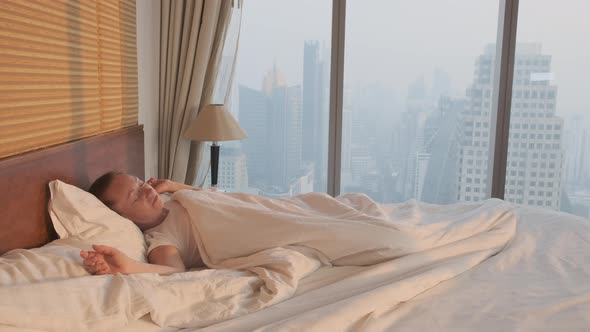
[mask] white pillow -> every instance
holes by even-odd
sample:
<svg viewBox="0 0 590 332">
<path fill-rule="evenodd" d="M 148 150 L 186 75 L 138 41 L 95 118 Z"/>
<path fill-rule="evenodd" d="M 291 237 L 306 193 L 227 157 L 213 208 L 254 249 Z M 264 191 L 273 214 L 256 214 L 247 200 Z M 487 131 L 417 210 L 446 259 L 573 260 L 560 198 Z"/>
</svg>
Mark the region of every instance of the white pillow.
<svg viewBox="0 0 590 332">
<path fill-rule="evenodd" d="M 67 239 L 70 245 L 87 250 L 92 250 L 92 244 L 98 244 L 111 246 L 120 250 L 131 258 L 146 263 L 146 251 L 147 247 L 142 232 L 134 223 L 111 210 L 93 195 L 74 186 L 56 180 L 49 183 L 51 194 L 49 205 L 49 211 L 53 225 L 60 239 Z"/>
<path fill-rule="evenodd" d="M 139 261 L 146 262 L 146 244 L 142 233 L 136 225 L 111 210 L 91 194 L 74 186 L 56 180 L 50 183 L 51 198 L 49 204 L 49 212 L 54 226 L 60 238 L 42 247 L 27 250 L 21 249 L 13 250 L 0 257 L 0 286 L 6 286 L 51 280 L 57 280 L 88 275 L 82 265 L 82 258 L 78 255 L 81 249 L 92 250 L 92 244 L 102 244 L 112 246 L 117 248 L 132 258 Z"/>
<path fill-rule="evenodd" d="M 79 254 L 80 248 L 69 244 L 70 239 L 58 239 L 42 247 L 27 250 L 23 249 L 16 249 L 8 252 L 0 257 L 0 286 L 7 286 L 52 280 L 58 280 L 75 277 L 88 276 L 88 272 L 86 272 L 82 265 L 82 260 Z"/>
</svg>

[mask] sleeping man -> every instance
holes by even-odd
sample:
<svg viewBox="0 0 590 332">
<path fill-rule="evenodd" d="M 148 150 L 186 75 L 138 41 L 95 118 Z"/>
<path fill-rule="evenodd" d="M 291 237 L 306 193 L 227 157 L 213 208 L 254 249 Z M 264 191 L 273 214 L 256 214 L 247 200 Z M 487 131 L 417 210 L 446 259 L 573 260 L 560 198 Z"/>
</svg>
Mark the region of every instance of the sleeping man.
<svg viewBox="0 0 590 332">
<path fill-rule="evenodd" d="M 172 274 L 203 265 L 217 269 L 239 269 L 273 265 L 273 269 L 291 270 L 283 265 L 280 269 L 274 265 L 289 264 L 301 257 L 307 257 L 319 262 L 336 266 L 362 266 L 376 264 L 411 254 L 444 246 L 458 247 L 449 251 L 454 255 L 485 251 L 485 256 L 494 254 L 503 248 L 514 235 L 516 220 L 511 205 L 496 199 L 480 204 L 467 205 L 451 210 L 410 201 L 399 206 L 378 204 L 364 194 L 348 194 L 334 198 L 324 193 L 310 193 L 283 199 L 274 199 L 242 193 L 228 193 L 204 192 L 200 189 L 166 180 L 151 179 L 145 182 L 124 173 L 109 173 L 99 178 L 89 190 L 106 205 L 124 217 L 131 220 L 143 231 L 148 247 L 148 263 L 134 261 L 115 248 L 99 245 L 94 246 L 94 251 L 80 251 L 85 268 L 92 274 L 121 274 L 144 273 Z M 175 193 L 165 205 L 158 193 Z M 288 255 L 292 261 L 284 261 Z"/>
<path fill-rule="evenodd" d="M 167 180 L 161 180 L 152 178 L 144 182 L 133 176 L 118 172 L 110 172 L 97 179 L 88 190 L 107 206 L 124 217 L 134 222 L 143 231 L 148 247 L 148 263 L 137 262 L 115 248 L 101 245 L 93 245 L 94 251 L 80 251 L 84 266 L 90 273 L 99 275 L 120 273 L 124 274 L 143 273 L 151 273 L 168 274 L 180 272 L 184 272 L 189 268 L 203 265 L 195 240 L 192 234 L 191 225 L 186 215 L 181 211 L 182 207 L 177 202 L 171 201 L 165 204 L 158 194 L 165 193 L 173 193 L 182 189 L 202 190 L 201 189 Z"/>
</svg>

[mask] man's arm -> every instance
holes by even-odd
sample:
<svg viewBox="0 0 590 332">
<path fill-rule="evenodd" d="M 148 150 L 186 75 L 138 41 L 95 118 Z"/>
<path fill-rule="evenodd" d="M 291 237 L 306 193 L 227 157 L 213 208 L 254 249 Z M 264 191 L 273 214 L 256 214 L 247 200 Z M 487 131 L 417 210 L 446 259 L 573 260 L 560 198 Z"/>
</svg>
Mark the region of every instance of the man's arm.
<svg viewBox="0 0 590 332">
<path fill-rule="evenodd" d="M 163 275 L 187 271 L 176 248 L 172 246 L 160 246 L 151 251 L 148 257 L 149 263 L 144 263 L 133 260 L 117 249 L 111 247 L 99 245 L 93 245 L 94 251 L 87 251 L 81 250 L 80 255 L 84 259 L 83 264 L 85 268 L 89 273 L 99 275 L 122 273 L 123 274 L 146 273 L 157 273 Z"/>
<path fill-rule="evenodd" d="M 192 190 L 204 190 L 199 187 L 195 187 L 181 183 L 180 183 L 165 179 L 159 179 L 151 178 L 146 182 L 150 185 L 160 194 L 163 193 L 173 193 L 179 190 L 187 189 Z"/>
<path fill-rule="evenodd" d="M 163 271 L 167 268 L 173 271 L 169 273 L 185 272 L 186 268 L 179 253 L 177 248 L 173 246 L 169 245 L 163 245 L 155 248 L 149 253 L 148 258 L 149 263 L 151 263 L 147 265 L 162 266 Z M 169 274 L 164 272 L 155 272 L 162 274 Z"/>
</svg>

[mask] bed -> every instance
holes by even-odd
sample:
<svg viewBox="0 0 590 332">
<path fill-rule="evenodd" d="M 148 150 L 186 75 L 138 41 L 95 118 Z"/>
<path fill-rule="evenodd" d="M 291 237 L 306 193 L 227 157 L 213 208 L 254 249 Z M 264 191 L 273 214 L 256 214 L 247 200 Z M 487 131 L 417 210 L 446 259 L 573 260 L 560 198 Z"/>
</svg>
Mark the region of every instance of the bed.
<svg viewBox="0 0 590 332">
<path fill-rule="evenodd" d="M 422 266 L 408 267 L 414 262 L 403 257 L 365 266 L 319 266 L 303 277 L 290 295 L 272 305 L 197 328 L 183 328 L 161 327 L 155 324 L 149 314 L 125 323 L 121 331 L 339 331 L 554 331 L 588 331 L 590 326 L 590 246 L 590 221 L 567 214 L 520 206 L 510 206 L 517 220 L 515 232 L 508 242 L 496 251 L 472 250 L 467 257 L 449 253 L 426 268 Z M 122 130 L 0 160 L 0 183 L 4 189 L 0 194 L 0 207 L 4 214 L 0 222 L 0 255 L 14 249 L 42 247 L 57 237 L 46 209 L 50 194 L 46 184 L 56 179 L 86 189 L 92 180 L 104 172 L 117 169 L 143 177 L 143 131 L 140 125 Z M 486 210 L 485 206 L 475 203 L 464 203 L 443 207 L 411 201 L 401 204 L 377 207 L 384 212 L 401 216 L 403 211 L 437 211 L 439 216 L 449 216 L 456 211 Z M 36 331 L 25 326 L 0 325 L 0 331 Z M 87 283 L 110 282 L 110 277 L 88 277 L 79 278 Z M 32 285 L 18 285 L 23 298 L 37 286 Z M 4 307 L 0 306 L 0 313 L 10 311 L 5 298 Z M 421 259 L 430 260 L 437 252 L 433 251 Z M 32 309 L 39 303 L 35 300 L 27 300 Z M 446 277 L 431 279 L 433 271 Z M 14 298 L 15 305 L 26 300 Z M 471 267 L 456 270 L 459 265 Z M 110 330 L 97 324 L 97 329 Z M 490 206 L 503 203 L 491 201 Z M 4 286 L 2 292 L 13 286 Z M 475 242 L 485 242 L 485 237 Z"/>
</svg>

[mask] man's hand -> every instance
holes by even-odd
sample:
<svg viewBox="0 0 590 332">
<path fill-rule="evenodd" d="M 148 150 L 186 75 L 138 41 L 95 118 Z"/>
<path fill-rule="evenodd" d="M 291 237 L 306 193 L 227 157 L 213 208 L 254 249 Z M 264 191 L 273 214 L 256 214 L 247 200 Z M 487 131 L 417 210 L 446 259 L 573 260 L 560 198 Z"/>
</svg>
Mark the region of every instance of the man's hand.
<svg viewBox="0 0 590 332">
<path fill-rule="evenodd" d="M 178 190 L 178 186 L 179 184 L 170 180 L 164 179 L 159 179 L 151 178 L 146 182 L 150 185 L 155 189 L 158 194 L 167 193 L 173 193 Z"/>
<path fill-rule="evenodd" d="M 185 189 L 196 190 L 203 190 L 200 188 L 191 186 L 179 183 L 166 179 L 159 179 L 151 178 L 146 182 L 150 185 L 155 189 L 158 194 L 167 193 L 173 193 L 179 190 Z"/>
<path fill-rule="evenodd" d="M 120 273 L 122 274 L 145 273 L 157 273 L 162 275 L 166 275 L 174 273 L 185 272 L 186 270 L 180 254 L 176 248 L 172 246 L 160 246 L 151 251 L 148 257 L 151 263 L 144 263 L 133 260 L 117 249 L 108 246 L 100 245 L 93 245 L 94 251 L 90 251 L 80 250 L 80 256 L 84 259 L 83 264 L 85 269 L 90 273 L 96 275 L 103 275 Z"/>
<path fill-rule="evenodd" d="M 93 245 L 94 251 L 90 251 L 80 250 L 80 256 L 84 259 L 83 264 L 84 268 L 90 273 L 96 275 L 116 274 L 117 273 L 127 274 L 132 273 L 132 266 L 136 262 L 117 249 L 108 246 L 100 245 Z"/>
</svg>

